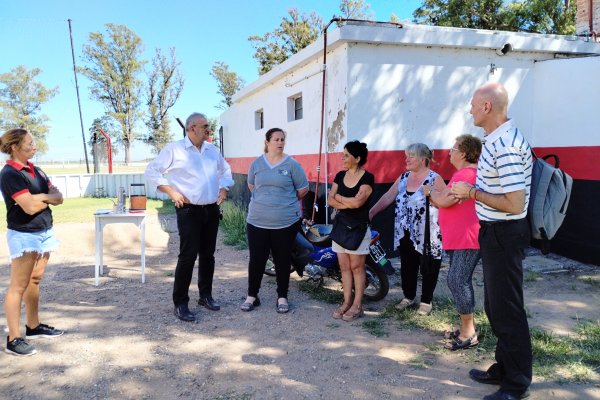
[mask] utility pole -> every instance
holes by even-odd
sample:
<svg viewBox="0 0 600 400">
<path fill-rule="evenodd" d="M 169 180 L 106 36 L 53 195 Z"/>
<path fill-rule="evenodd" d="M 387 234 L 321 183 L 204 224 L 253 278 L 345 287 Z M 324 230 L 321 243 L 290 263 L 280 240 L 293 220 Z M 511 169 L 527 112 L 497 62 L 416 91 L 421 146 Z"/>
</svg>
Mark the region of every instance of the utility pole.
<svg viewBox="0 0 600 400">
<path fill-rule="evenodd" d="M 86 163 L 87 172 L 89 175 L 90 171 L 88 157 L 83 124 L 81 107 L 79 90 L 77 76 L 76 65 L 73 42 L 71 24 L 71 19 L 68 19 L 71 49 L 72 55 L 73 67 L 77 97 L 81 129 L 83 144 L 84 152 Z"/>
</svg>

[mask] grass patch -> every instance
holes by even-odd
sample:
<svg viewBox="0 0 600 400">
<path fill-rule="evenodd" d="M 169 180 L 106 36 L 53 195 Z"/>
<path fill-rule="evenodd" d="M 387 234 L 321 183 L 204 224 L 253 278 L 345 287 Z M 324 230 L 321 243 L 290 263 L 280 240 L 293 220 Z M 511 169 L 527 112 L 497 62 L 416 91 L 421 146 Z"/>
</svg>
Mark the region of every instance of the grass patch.
<svg viewBox="0 0 600 400">
<path fill-rule="evenodd" d="M 427 358 L 423 357 L 423 355 L 421 354 L 417 354 L 408 360 L 407 364 L 414 368 L 419 369 L 426 369 L 433 365 L 433 361 Z"/>
<path fill-rule="evenodd" d="M 576 336 L 572 337 L 557 336 L 538 329 L 530 329 L 533 352 L 533 367 L 534 375 L 557 381 L 570 382 L 590 382 L 600 370 L 600 321 L 582 320 L 576 326 Z M 449 299 L 435 298 L 433 302 L 433 310 L 430 316 L 426 317 L 419 316 L 414 308 L 401 311 L 396 310 L 393 305 L 389 305 L 382 314 L 382 318 L 392 318 L 400 322 L 402 329 L 408 329 L 428 331 L 441 335 L 459 323 L 457 314 L 453 304 Z M 488 319 L 483 311 L 479 310 L 474 313 L 480 346 L 462 353 L 470 363 L 493 358 L 497 340 L 493 334 Z M 438 343 L 427 346 L 428 350 L 432 352 L 437 352 L 436 347 L 442 348 Z M 419 368 L 420 362 L 416 358 L 412 366 Z"/>
<path fill-rule="evenodd" d="M 585 283 L 589 284 L 598 288 L 600 288 L 600 280 L 598 277 L 586 276 L 582 276 L 578 278 L 578 279 Z"/>
<path fill-rule="evenodd" d="M 379 337 L 388 336 L 388 334 L 385 328 L 385 321 L 381 318 L 377 318 L 373 319 L 368 319 L 362 322 L 361 327 L 366 331 L 375 337 Z"/>
<path fill-rule="evenodd" d="M 541 275 L 540 273 L 536 271 L 526 270 L 524 274 L 524 281 L 527 282 L 534 282 L 540 279 Z"/>
<path fill-rule="evenodd" d="M 221 222 L 221 226 L 223 229 L 225 237 L 223 242 L 227 245 L 234 246 L 238 249 L 247 249 L 248 247 L 246 232 L 246 223 L 247 211 L 243 208 L 230 202 L 226 202 L 221 206 L 223 210 L 223 218 Z"/>
<path fill-rule="evenodd" d="M 308 280 L 303 280 L 298 283 L 299 290 L 308 294 L 314 299 L 330 304 L 341 304 L 343 301 L 343 293 L 337 290 L 330 289 L 316 284 Z"/>
<path fill-rule="evenodd" d="M 82 198 L 66 198 L 61 206 L 51 206 L 53 216 L 54 224 L 67 223 L 77 223 L 94 222 L 94 213 L 100 209 L 112 209 L 114 204 L 115 198 L 80 197 Z M 168 201 L 148 199 L 147 204 L 146 214 L 150 215 L 163 214 L 175 214 L 175 207 Z M 0 218 L 0 231 L 6 231 L 6 218 Z M 6 215 L 6 207 L 3 201 L 0 204 L 0 215 Z"/>
<path fill-rule="evenodd" d="M 564 381 L 583 382 L 590 382 L 596 372 L 600 371 L 600 321 L 583 320 L 579 322 L 576 327 L 577 337 L 560 337 L 538 330 L 532 330 L 532 342 L 534 358 L 534 373 L 545 377 L 552 378 Z"/>
</svg>

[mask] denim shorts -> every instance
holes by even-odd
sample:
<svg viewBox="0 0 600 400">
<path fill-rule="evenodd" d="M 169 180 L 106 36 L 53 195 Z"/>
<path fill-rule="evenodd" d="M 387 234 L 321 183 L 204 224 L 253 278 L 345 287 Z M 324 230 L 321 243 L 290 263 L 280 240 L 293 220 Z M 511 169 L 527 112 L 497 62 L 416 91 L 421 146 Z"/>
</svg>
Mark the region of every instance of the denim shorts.
<svg viewBox="0 0 600 400">
<path fill-rule="evenodd" d="M 59 243 L 54 234 L 53 227 L 46 230 L 34 232 L 22 232 L 8 229 L 7 234 L 7 239 L 9 250 L 9 259 L 12 260 L 21 257 L 27 252 L 34 252 L 41 255 L 54 250 L 58 247 Z"/>
</svg>

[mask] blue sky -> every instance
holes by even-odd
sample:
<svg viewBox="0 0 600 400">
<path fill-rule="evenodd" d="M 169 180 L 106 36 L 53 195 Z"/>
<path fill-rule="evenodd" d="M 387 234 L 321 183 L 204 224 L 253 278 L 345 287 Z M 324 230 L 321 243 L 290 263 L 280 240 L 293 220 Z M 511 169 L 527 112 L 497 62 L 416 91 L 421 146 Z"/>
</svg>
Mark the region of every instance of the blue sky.
<svg viewBox="0 0 600 400">
<path fill-rule="evenodd" d="M 143 39 L 145 47 L 144 58 L 151 60 L 156 47 L 166 50 L 175 46 L 185 84 L 182 96 L 170 112 L 173 128 L 179 132 L 174 116 L 183 120 L 192 112 L 197 111 L 216 117 L 223 111 L 217 108 L 220 101 L 215 80 L 209 74 L 214 61 L 224 61 L 249 84 L 258 77 L 257 64 L 253 57 L 254 50 L 247 38 L 252 35 L 261 35 L 277 27 L 289 8 L 295 7 L 302 13 L 317 12 L 326 22 L 334 15 L 339 15 L 339 0 L 208 0 L 184 1 L 126 0 L 78 1 L 56 0 L 0 0 L 0 73 L 9 72 L 11 68 L 22 65 L 29 69 L 37 67 L 43 70 L 37 79 L 47 87 L 59 87 L 60 93 L 45 105 L 41 111 L 49 117 L 50 130 L 47 137 L 49 149 L 47 154 L 38 158 L 38 162 L 44 160 L 63 161 L 84 159 L 67 19 L 71 19 L 76 62 L 78 66 L 82 65 L 81 52 L 83 44 L 87 42 L 90 32 L 105 32 L 105 23 L 125 24 Z M 401 20 L 410 20 L 415 9 L 422 3 L 418 0 L 368 0 L 376 20 L 388 20 L 393 12 Z M 88 82 L 82 75 L 78 75 L 85 136 L 93 120 L 104 114 L 103 106 L 89 97 Z M 151 156 L 147 146 L 136 142 L 132 148 L 132 161 Z M 122 150 L 115 159 L 121 163 L 125 154 Z"/>
</svg>

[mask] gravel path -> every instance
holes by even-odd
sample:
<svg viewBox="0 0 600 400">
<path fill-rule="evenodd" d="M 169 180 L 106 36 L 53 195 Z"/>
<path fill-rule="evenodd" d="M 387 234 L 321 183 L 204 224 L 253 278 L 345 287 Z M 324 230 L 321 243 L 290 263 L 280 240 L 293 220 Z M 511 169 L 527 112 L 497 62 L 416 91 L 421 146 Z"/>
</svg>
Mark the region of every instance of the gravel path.
<svg viewBox="0 0 600 400">
<path fill-rule="evenodd" d="M 389 302 L 399 298 L 398 277 L 394 278 L 390 293 L 384 301 L 368 305 L 365 318 L 352 323 L 333 320 L 330 316 L 335 306 L 314 300 L 292 283 L 290 289 L 291 312 L 283 315 L 275 313 L 276 296 L 274 278 L 264 277 L 261 293 L 262 305 L 251 313 L 241 313 L 239 306 L 245 297 L 247 280 L 246 270 L 248 253 L 221 244 L 219 239 L 213 296 L 223 305 L 220 312 L 211 312 L 196 305 L 198 294 L 194 284 L 190 290 L 190 308 L 198 313 L 197 323 L 182 323 L 173 316 L 171 299 L 172 277 L 177 254 L 178 239 L 173 218 L 159 219 L 153 216 L 147 222 L 147 259 L 146 284 L 140 283 L 139 262 L 139 236 L 134 225 L 110 225 L 105 228 L 105 273 L 98 287 L 94 287 L 94 224 L 63 224 L 55 227 L 63 245 L 52 257 L 42 288 L 42 321 L 66 330 L 64 337 L 34 341 L 39 353 L 32 357 L 21 358 L 2 353 L 0 357 L 0 399 L 404 399 L 479 399 L 496 388 L 474 383 L 467 375 L 470 368 L 489 366 L 489 359 L 473 366 L 465 355 L 440 351 L 440 338 L 424 331 L 403 329 L 397 322 L 386 319 L 384 328 L 388 336 L 374 337 L 362 326 L 363 322 L 373 320 Z M 560 333 L 571 333 L 576 322 L 573 316 L 599 319 L 600 297 L 597 286 L 584 283 L 576 277 L 583 273 L 599 274 L 598 270 L 586 267 L 584 271 L 550 275 L 526 284 L 527 307 L 531 315 L 531 324 Z M 600 399 L 600 379 L 596 376 L 595 382 L 586 384 L 562 384 L 533 378 L 532 399 Z M 10 276 L 4 244 L 0 250 L 3 263 L 0 269 L 0 296 L 4 296 Z M 443 273 L 435 295 L 448 295 Z M 480 269 L 476 274 L 478 297 L 482 294 Z"/>
</svg>

